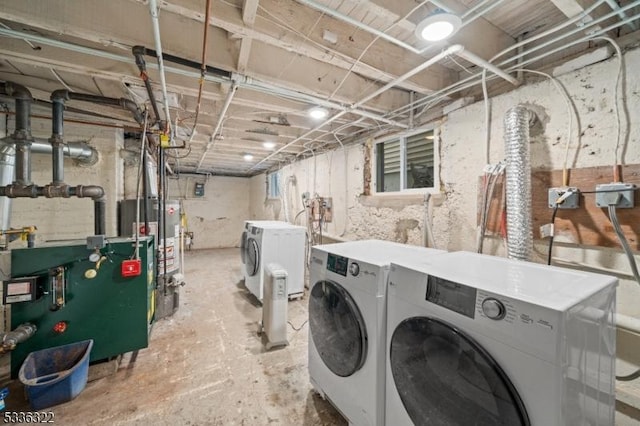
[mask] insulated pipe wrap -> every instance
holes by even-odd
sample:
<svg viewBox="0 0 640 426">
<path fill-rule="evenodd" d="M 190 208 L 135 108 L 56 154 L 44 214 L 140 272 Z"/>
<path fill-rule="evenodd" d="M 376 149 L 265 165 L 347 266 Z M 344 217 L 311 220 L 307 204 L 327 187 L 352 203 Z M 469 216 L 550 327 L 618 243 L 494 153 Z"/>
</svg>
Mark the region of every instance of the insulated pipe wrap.
<svg viewBox="0 0 640 426">
<path fill-rule="evenodd" d="M 508 258 L 522 260 L 529 260 L 532 252 L 532 225 L 531 192 L 530 142 L 529 133 L 529 124 L 533 113 L 524 107 L 518 106 L 508 110 L 504 118 L 505 134 L 506 178 L 507 230 Z"/>
</svg>

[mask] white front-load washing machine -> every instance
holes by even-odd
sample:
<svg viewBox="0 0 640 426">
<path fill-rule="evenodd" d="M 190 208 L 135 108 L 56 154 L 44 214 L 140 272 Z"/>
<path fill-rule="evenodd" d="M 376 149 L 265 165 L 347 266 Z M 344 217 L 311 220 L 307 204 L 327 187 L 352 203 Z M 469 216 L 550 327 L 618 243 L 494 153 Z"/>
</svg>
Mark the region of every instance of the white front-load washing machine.
<svg viewBox="0 0 640 426">
<path fill-rule="evenodd" d="M 247 244 L 248 234 L 251 225 L 258 225 L 256 226 L 265 225 L 278 225 L 285 226 L 290 225 L 286 222 L 266 220 L 244 220 L 244 228 L 241 237 L 240 249 L 241 261 L 244 266 L 246 264 L 246 260 Z M 246 271 L 244 267 L 243 270 L 244 279 L 246 279 Z"/>
<path fill-rule="evenodd" d="M 613 425 L 615 409 L 614 385 L 615 337 L 614 311 L 617 278 L 473 253 L 457 252 L 440 255 L 429 262 L 394 262 L 389 273 L 387 331 L 386 425 L 505 425 L 568 426 Z"/>
<path fill-rule="evenodd" d="M 256 224 L 250 224 L 247 234 L 245 260 L 245 287 L 261 302 L 263 298 L 264 268 L 271 263 L 276 263 L 286 270 L 288 275 L 288 298 L 300 298 L 304 293 L 305 252 L 306 242 L 306 228 L 285 223 L 266 223 Z"/>
<path fill-rule="evenodd" d="M 437 250 L 385 241 L 367 240 L 316 246 L 312 247 L 310 271 L 309 324 L 310 329 L 308 365 L 311 383 L 318 392 L 332 403 L 352 425 L 384 425 L 384 395 L 385 361 L 384 354 L 385 332 L 385 298 L 387 278 L 390 262 L 394 260 L 406 259 L 410 260 L 429 259 L 444 252 Z"/>
</svg>

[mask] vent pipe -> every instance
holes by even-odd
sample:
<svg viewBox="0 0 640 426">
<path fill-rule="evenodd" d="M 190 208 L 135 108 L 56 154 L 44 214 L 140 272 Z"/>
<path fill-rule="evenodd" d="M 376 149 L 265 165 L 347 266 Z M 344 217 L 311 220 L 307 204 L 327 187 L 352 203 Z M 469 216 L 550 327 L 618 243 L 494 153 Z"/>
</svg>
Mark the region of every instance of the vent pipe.
<svg viewBox="0 0 640 426">
<path fill-rule="evenodd" d="M 532 246 L 531 177 L 530 154 L 530 144 L 529 131 L 530 123 L 535 116 L 530 110 L 522 106 L 517 106 L 508 110 L 504 118 L 505 134 L 505 152 L 506 160 L 507 246 L 508 255 L 509 259 L 529 260 L 531 256 Z"/>
</svg>

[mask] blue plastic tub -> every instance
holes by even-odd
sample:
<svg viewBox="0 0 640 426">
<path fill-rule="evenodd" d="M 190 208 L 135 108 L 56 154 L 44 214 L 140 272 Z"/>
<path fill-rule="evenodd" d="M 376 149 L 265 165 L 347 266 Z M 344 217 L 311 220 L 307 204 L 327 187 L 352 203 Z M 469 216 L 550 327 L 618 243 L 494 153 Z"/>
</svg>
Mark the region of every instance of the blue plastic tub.
<svg viewBox="0 0 640 426">
<path fill-rule="evenodd" d="M 31 407 L 36 411 L 72 400 L 83 390 L 87 382 L 90 353 L 93 345 L 92 339 L 33 352 L 29 354 L 23 363 L 19 371 L 19 379 L 25 386 Z"/>
</svg>

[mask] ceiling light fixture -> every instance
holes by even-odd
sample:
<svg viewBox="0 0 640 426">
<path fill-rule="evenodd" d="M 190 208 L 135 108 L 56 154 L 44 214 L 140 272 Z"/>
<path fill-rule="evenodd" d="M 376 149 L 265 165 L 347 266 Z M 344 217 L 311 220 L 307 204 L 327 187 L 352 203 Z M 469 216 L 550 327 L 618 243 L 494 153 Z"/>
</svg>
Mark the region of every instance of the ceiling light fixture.
<svg viewBox="0 0 640 426">
<path fill-rule="evenodd" d="M 253 158 L 254 158 L 252 154 L 247 153 L 243 155 L 243 159 L 248 162 L 253 160 Z"/>
<path fill-rule="evenodd" d="M 322 119 L 326 118 L 328 116 L 329 112 L 326 108 L 318 107 L 314 107 L 310 109 L 308 113 L 311 118 L 319 120 Z"/>
<path fill-rule="evenodd" d="M 271 150 L 275 148 L 276 144 L 275 142 L 270 141 L 266 141 L 264 142 L 263 143 L 263 147 L 266 149 Z"/>
<path fill-rule="evenodd" d="M 429 15 L 421 22 L 417 26 L 415 32 L 417 37 L 429 41 L 440 41 L 448 38 L 455 34 L 460 28 L 462 24 L 462 21 L 460 17 L 454 14 L 439 9 Z"/>
</svg>

